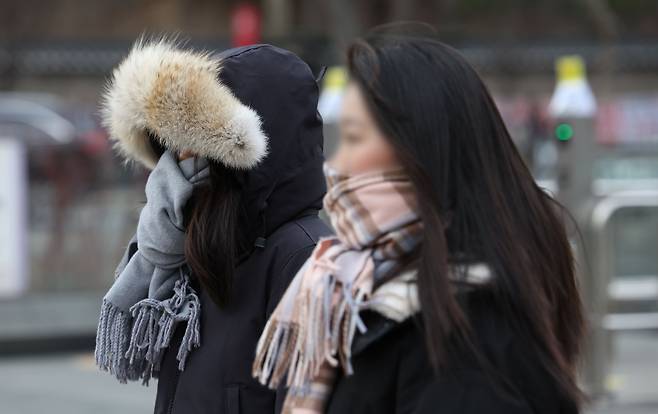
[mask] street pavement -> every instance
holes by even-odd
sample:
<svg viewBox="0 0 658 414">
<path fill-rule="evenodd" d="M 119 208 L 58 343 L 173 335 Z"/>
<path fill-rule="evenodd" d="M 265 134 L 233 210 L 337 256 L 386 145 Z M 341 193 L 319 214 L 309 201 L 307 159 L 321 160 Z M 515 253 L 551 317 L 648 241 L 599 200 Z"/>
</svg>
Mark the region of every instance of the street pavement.
<svg viewBox="0 0 658 414">
<path fill-rule="evenodd" d="M 139 414 L 152 413 L 157 383 L 153 382 L 147 388 L 138 383 L 121 384 L 108 374 L 97 370 L 91 353 L 49 356 L 15 357 L 8 359 L 0 359 L 0 414 L 35 414 L 39 413 L 60 414 Z"/>
<path fill-rule="evenodd" d="M 137 383 L 120 384 L 108 374 L 96 370 L 92 353 L 31 356 L 0 357 L 0 414 L 90 414 L 108 414 L 112 413 L 133 414 L 151 413 L 157 384 L 153 381 L 148 388 Z M 620 334 L 615 340 L 617 356 L 613 362 L 613 373 L 609 383 L 615 390 L 611 398 L 587 410 L 586 414 L 658 414 L 658 333 Z"/>
</svg>

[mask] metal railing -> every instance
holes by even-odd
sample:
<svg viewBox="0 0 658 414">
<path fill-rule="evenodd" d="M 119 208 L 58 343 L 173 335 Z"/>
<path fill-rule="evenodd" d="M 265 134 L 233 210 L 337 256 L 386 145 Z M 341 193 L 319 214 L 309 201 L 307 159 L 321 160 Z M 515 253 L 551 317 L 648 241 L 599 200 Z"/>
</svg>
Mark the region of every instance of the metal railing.
<svg viewBox="0 0 658 414">
<path fill-rule="evenodd" d="M 658 210 L 658 191 L 649 190 L 645 191 L 630 191 L 615 193 L 599 200 L 592 208 L 589 223 L 589 244 L 591 248 L 591 268 L 585 274 L 585 284 L 584 297 L 589 315 L 590 330 L 587 359 L 584 371 L 584 379 L 589 392 L 594 397 L 607 394 L 606 381 L 609 374 L 610 363 L 614 356 L 612 345 L 612 333 L 619 331 L 658 329 L 658 312 L 642 312 L 612 313 L 610 304 L 613 299 L 611 286 L 614 281 L 614 255 L 615 241 L 611 233 L 610 225 L 615 215 L 623 210 L 642 208 Z M 628 288 L 623 300 L 627 301 L 647 299 L 646 290 L 635 295 L 629 295 Z M 620 291 L 619 281 L 614 290 Z"/>
</svg>

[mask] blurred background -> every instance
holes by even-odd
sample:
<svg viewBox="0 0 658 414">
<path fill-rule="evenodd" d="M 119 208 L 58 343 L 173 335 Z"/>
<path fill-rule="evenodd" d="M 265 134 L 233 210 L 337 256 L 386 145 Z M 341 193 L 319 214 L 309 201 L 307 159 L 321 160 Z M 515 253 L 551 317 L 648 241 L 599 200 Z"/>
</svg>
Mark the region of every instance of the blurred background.
<svg viewBox="0 0 658 414">
<path fill-rule="evenodd" d="M 0 0 L 0 297 L 0 413 L 151 413 L 155 386 L 121 385 L 94 367 L 92 353 L 100 300 L 113 280 L 113 271 L 133 230 L 144 198 L 145 170 L 125 168 L 113 153 L 97 114 L 99 96 L 113 67 L 123 58 L 137 36 L 177 33 L 191 45 L 212 50 L 265 41 L 296 51 L 318 75 L 326 65 L 319 108 L 326 122 L 326 150 L 330 153 L 336 138 L 335 120 L 346 78 L 341 66 L 344 47 L 353 38 L 375 25 L 400 20 L 419 20 L 434 26 L 442 40 L 459 49 L 484 77 L 519 148 L 542 187 L 556 195 L 573 213 L 582 234 L 572 231 L 583 292 L 590 318 L 586 360 L 582 372 L 582 383 L 592 397 L 589 413 L 658 413 L 658 3 L 654 0 L 269 0 L 256 1 L 184 0 Z"/>
</svg>

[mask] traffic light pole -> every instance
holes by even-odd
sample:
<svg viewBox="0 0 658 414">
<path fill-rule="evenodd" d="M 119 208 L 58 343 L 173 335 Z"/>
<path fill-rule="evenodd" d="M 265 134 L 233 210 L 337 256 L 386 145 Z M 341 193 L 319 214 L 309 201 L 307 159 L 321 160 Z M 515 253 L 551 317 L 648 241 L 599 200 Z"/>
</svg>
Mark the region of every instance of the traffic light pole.
<svg viewBox="0 0 658 414">
<path fill-rule="evenodd" d="M 594 195 L 592 191 L 595 165 L 598 155 L 595 135 L 594 118 L 571 118 L 558 120 L 555 130 L 559 154 L 557 168 L 558 192 L 557 197 L 560 202 L 572 215 L 579 229 L 569 229 L 576 260 L 576 270 L 579 280 L 581 295 L 587 317 L 587 330 L 584 347 L 584 358 L 581 375 L 584 388 L 589 396 L 596 399 L 607 394 L 606 379 L 609 373 L 610 347 L 610 338 L 604 324 L 604 320 L 608 311 L 608 288 L 609 281 L 599 269 L 599 263 L 592 263 L 588 253 L 597 248 L 597 243 L 605 242 L 596 238 L 591 227 L 591 213 L 594 202 Z"/>
</svg>

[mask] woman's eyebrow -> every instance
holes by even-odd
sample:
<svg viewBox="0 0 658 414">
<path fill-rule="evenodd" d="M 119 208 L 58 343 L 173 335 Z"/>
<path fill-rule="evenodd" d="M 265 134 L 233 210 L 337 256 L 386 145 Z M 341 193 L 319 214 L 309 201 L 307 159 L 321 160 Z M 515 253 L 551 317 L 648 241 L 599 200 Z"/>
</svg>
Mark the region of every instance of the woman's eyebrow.
<svg viewBox="0 0 658 414">
<path fill-rule="evenodd" d="M 364 123 L 361 120 L 350 117 L 340 118 L 340 125 L 344 127 L 351 126 L 353 126 L 362 127 Z"/>
</svg>

